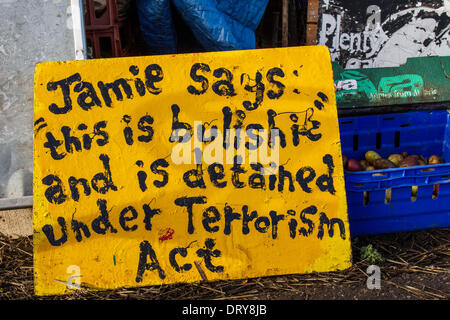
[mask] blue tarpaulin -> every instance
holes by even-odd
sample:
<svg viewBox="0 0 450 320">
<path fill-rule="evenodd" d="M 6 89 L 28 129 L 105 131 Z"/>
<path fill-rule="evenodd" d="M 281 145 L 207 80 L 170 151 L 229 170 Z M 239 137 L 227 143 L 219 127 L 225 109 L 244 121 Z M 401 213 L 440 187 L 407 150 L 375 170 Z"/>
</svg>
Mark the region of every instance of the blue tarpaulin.
<svg viewBox="0 0 450 320">
<path fill-rule="evenodd" d="M 176 52 L 177 45 L 176 42 L 176 35 L 171 12 L 170 0 L 137 0 L 137 5 L 140 27 L 144 40 L 146 43 L 154 52 L 163 54 Z"/>
<path fill-rule="evenodd" d="M 255 49 L 255 31 L 265 11 L 268 0 L 249 0 L 245 1 L 239 0 L 137 0 L 137 4 L 142 34 L 147 45 L 156 53 L 176 53 L 177 43 L 177 37 L 171 10 L 176 10 L 190 29 L 196 39 L 206 51 L 217 51 L 247 49 Z"/>
</svg>

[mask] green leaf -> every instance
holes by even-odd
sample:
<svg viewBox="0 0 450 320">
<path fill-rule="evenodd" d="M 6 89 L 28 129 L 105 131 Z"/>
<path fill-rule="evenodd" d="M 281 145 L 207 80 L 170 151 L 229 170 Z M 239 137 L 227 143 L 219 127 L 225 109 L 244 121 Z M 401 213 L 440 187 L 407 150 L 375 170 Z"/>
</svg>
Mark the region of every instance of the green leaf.
<svg viewBox="0 0 450 320">
<path fill-rule="evenodd" d="M 370 244 L 366 246 L 361 248 L 360 252 L 361 256 L 361 259 L 366 260 L 366 259 L 371 263 L 383 262 L 384 260 L 383 256 Z"/>
</svg>

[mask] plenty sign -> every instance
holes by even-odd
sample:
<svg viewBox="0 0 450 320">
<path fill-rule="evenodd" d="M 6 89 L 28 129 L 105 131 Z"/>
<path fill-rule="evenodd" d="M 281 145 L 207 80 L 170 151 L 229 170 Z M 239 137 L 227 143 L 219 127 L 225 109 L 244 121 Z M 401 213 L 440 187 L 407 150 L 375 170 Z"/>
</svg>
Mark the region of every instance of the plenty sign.
<svg viewBox="0 0 450 320">
<path fill-rule="evenodd" d="M 350 240 L 332 69 L 328 49 L 324 46 L 289 48 L 43 63 L 37 66 L 35 77 L 34 210 L 34 233 L 35 289 L 38 295 L 63 294 L 77 288 L 103 289 L 207 280 L 231 279 L 345 269 L 350 266 Z"/>
</svg>

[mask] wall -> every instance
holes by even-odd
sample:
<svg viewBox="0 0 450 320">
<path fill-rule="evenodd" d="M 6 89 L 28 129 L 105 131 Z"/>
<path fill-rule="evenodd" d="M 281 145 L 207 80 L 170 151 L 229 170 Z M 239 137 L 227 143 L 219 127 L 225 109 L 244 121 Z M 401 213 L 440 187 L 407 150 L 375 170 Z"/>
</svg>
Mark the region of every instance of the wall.
<svg viewBox="0 0 450 320">
<path fill-rule="evenodd" d="M 71 0 L 0 0 L 0 134 L 0 198 L 15 198 L 32 195 L 33 149 L 33 105 L 34 71 L 36 62 L 58 60 L 71 60 L 75 58 L 74 41 L 74 36 L 72 32 L 71 5 Z"/>
<path fill-rule="evenodd" d="M 406 63 L 407 57 L 436 56 L 450 56 L 450 0 L 430 0 L 426 1 L 408 0 L 362 0 L 358 1 L 332 0 L 321 0 L 319 9 L 318 36 L 318 44 L 325 45 L 329 47 L 333 61 L 338 62 L 342 67 L 350 69 L 384 67 L 393 67 Z"/>
</svg>

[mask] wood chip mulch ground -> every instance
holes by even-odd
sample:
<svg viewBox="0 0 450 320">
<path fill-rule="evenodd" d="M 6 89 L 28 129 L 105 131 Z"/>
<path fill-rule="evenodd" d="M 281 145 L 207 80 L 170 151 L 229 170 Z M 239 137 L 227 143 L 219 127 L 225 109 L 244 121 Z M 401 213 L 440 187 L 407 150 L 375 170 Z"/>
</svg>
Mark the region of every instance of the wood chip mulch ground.
<svg viewBox="0 0 450 320">
<path fill-rule="evenodd" d="M 162 299 L 166 300 L 177 299 L 215 299 L 219 300 L 246 299 L 367 299 L 450 299 L 450 228 L 403 233 L 352 238 L 353 266 L 348 270 L 337 272 L 279 276 L 229 281 L 206 282 L 120 289 L 105 291 L 79 291 L 63 296 L 38 297 L 34 295 L 33 282 L 33 254 L 32 237 L 25 237 L 17 239 L 10 239 L 0 234 L 0 299 L 147 299 Z M 367 289 L 367 267 L 373 263 L 381 268 L 381 289 Z"/>
</svg>

